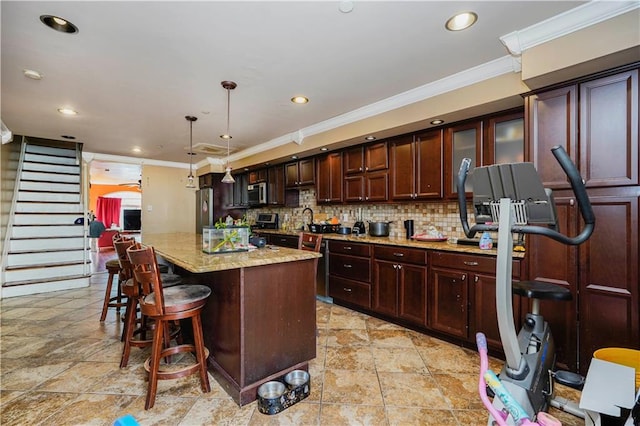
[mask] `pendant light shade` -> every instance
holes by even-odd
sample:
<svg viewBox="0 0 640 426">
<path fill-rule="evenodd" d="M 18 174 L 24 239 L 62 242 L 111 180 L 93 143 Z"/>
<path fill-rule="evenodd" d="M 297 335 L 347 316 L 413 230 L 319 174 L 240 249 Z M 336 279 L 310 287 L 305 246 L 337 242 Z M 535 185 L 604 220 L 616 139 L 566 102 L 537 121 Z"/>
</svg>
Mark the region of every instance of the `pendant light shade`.
<svg viewBox="0 0 640 426">
<path fill-rule="evenodd" d="M 185 116 L 185 120 L 189 121 L 190 129 L 190 146 L 188 154 L 190 158 L 190 172 L 187 178 L 187 182 L 186 187 L 189 188 L 195 188 L 195 178 L 193 174 L 193 166 L 192 161 L 193 157 L 192 142 L 192 126 L 193 122 L 197 120 L 197 117 L 193 116 Z"/>
<path fill-rule="evenodd" d="M 219 137 L 227 140 L 227 159 L 225 171 L 225 174 L 222 180 L 222 183 L 234 183 L 235 180 L 231 174 L 231 167 L 229 166 L 230 144 L 230 140 L 232 137 L 229 130 L 230 114 L 230 91 L 236 88 L 237 84 L 232 81 L 224 81 L 220 83 L 227 92 L 227 120 L 226 133 Z"/>
</svg>

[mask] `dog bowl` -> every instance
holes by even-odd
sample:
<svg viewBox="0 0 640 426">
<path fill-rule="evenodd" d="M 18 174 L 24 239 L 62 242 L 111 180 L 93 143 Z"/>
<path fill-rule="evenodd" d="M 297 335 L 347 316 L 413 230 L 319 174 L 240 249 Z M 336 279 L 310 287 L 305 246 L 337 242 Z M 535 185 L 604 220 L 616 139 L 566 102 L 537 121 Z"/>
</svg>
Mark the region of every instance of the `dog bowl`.
<svg viewBox="0 0 640 426">
<path fill-rule="evenodd" d="M 276 381 L 271 381 L 263 384 L 258 388 L 258 394 L 261 398 L 268 399 L 275 399 L 281 397 L 285 392 L 285 386 L 282 382 Z"/>
<path fill-rule="evenodd" d="M 293 388 L 301 386 L 309 382 L 309 373 L 303 370 L 293 370 L 285 375 L 284 378 L 285 383 L 290 387 L 288 388 Z"/>
</svg>

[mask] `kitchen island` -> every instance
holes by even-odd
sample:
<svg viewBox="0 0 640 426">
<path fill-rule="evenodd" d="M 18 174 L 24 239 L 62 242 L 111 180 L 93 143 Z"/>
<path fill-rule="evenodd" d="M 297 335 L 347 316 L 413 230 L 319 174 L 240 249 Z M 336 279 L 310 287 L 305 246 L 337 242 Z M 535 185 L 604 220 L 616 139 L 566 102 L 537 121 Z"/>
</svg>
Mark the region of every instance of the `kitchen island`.
<svg viewBox="0 0 640 426">
<path fill-rule="evenodd" d="M 250 251 L 224 254 L 209 254 L 202 252 L 202 235 L 188 233 L 142 234 L 142 242 L 155 248 L 156 253 L 188 273 L 187 282 L 208 285 L 212 291 L 202 314 L 203 329 L 205 345 L 210 351 L 208 365 L 215 378 L 240 406 L 255 401 L 257 388 L 264 382 L 277 378 L 294 369 L 308 369 L 308 362 L 316 357 L 315 266 L 319 253 L 286 248 L 263 248 Z"/>
</svg>

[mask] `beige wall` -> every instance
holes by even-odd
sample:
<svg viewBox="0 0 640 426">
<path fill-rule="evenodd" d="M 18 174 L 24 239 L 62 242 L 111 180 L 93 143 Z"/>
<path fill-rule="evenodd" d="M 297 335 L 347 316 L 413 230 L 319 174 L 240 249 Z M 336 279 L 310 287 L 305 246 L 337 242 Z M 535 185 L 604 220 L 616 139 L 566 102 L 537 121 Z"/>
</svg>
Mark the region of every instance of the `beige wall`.
<svg viewBox="0 0 640 426">
<path fill-rule="evenodd" d="M 143 238 L 145 233 L 186 232 L 194 232 L 195 226 L 195 190 L 186 188 L 186 178 L 189 170 L 167 167 L 143 165 L 142 170 L 142 228 Z"/>
<path fill-rule="evenodd" d="M 9 218 L 17 176 L 22 137 L 14 135 L 13 141 L 9 143 L 1 145 L 0 154 L 0 180 L 1 184 L 0 193 L 0 254 L 2 253 L 2 249 L 6 235 Z"/>
</svg>

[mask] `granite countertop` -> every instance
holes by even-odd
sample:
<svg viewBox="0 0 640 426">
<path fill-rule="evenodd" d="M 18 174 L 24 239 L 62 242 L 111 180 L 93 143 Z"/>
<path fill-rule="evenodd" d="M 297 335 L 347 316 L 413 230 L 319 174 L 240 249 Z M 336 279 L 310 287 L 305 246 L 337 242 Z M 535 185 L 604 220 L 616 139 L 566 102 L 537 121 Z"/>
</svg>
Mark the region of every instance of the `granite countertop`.
<svg viewBox="0 0 640 426">
<path fill-rule="evenodd" d="M 153 246 L 156 252 L 167 260 L 193 273 L 201 273 L 280 263 L 311 259 L 321 257 L 321 254 L 310 251 L 305 251 L 281 247 L 276 249 L 266 248 L 252 250 L 245 252 L 235 252 L 223 254 L 207 254 L 202 251 L 202 235 L 193 233 L 178 233 L 150 234 L 142 233 L 141 240 L 143 244 Z"/>
<path fill-rule="evenodd" d="M 470 245 L 462 245 L 447 241 L 430 242 L 424 241 L 409 240 L 403 237 L 374 237 L 367 234 L 359 235 L 344 235 L 332 233 L 323 233 L 323 240 L 333 240 L 397 246 L 434 250 L 450 251 L 453 252 L 497 256 L 497 249 L 485 250 L 481 250 L 478 246 Z M 253 231 L 264 234 L 272 234 L 297 236 L 302 231 L 298 230 L 277 230 L 257 229 Z M 513 251 L 513 258 L 524 258 L 525 252 L 519 252 Z"/>
</svg>

